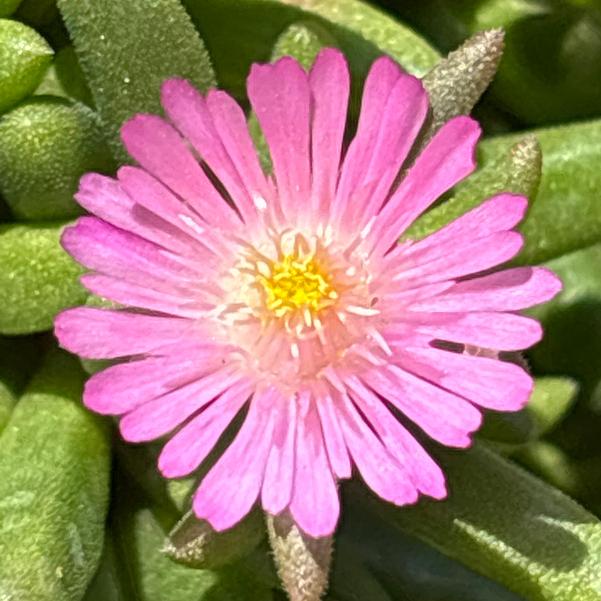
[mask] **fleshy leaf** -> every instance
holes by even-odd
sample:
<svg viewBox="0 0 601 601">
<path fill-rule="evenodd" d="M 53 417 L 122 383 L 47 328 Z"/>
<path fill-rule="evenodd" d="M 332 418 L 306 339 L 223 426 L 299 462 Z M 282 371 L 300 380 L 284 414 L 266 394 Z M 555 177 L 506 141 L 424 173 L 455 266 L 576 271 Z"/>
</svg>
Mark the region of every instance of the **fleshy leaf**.
<svg viewBox="0 0 601 601">
<path fill-rule="evenodd" d="M 82 270 L 64 251 L 58 243 L 62 229 L 61 224 L 45 223 L 41 224 L 16 225 L 0 225 L 0 334 L 25 334 L 50 329 L 56 313 L 65 308 L 83 303 L 87 295 L 78 282 L 78 277 Z"/>
<path fill-rule="evenodd" d="M 598 559 L 601 552 L 601 522 L 565 495 L 490 451 L 478 446 L 466 452 L 456 453 L 446 452 L 441 462 L 448 479 L 450 491 L 448 499 L 440 502 L 422 501 L 416 506 L 399 509 L 375 500 L 356 485 L 353 492 L 392 525 L 418 537 L 478 572 L 501 583 L 531 601 L 598 601 L 601 597 L 601 574 L 598 569 Z"/>
<path fill-rule="evenodd" d="M 184 0 L 184 4 L 198 27 L 211 52 L 220 84 L 241 98 L 245 97 L 245 81 L 251 63 L 268 60 L 277 37 L 290 25 L 297 22 L 310 23 L 323 27 L 335 40 L 348 59 L 354 77 L 357 81 L 365 75 L 370 65 L 377 56 L 386 53 L 396 60 L 410 73 L 422 76 L 437 62 L 439 55 L 426 41 L 407 27 L 386 14 L 359 0 Z"/>
<path fill-rule="evenodd" d="M 571 378 L 546 376 L 536 379 L 535 389 L 527 407 L 527 411 L 533 418 L 535 422 L 538 436 L 545 434 L 561 421 L 573 404 L 578 390 L 578 384 Z"/>
<path fill-rule="evenodd" d="M 524 234 L 526 245 L 516 260 L 520 264 L 531 264 L 540 263 L 601 241 L 601 205 L 598 201 L 599 191 L 601 187 L 601 120 L 533 131 L 540 143 L 544 159 L 541 181 L 533 205 L 519 230 Z M 484 140 L 480 147 L 482 162 L 486 164 L 503 153 L 519 140 L 523 134 L 513 134 Z"/>
<path fill-rule="evenodd" d="M 6 19 L 0 19 L 0 113 L 2 113 L 34 91 L 52 60 L 53 51 L 46 41 L 33 29 L 19 22 Z"/>
<path fill-rule="evenodd" d="M 110 525 L 114 547 L 116 571 L 121 574 L 130 574 L 126 583 L 130 589 L 125 591 L 140 601 L 181 601 L 189 599 L 201 601 L 272 601 L 272 594 L 269 586 L 257 581 L 254 573 L 237 564 L 219 571 L 191 568 L 174 562 L 161 552 L 165 533 L 154 513 L 132 490 L 129 482 L 121 475 L 117 479 L 115 508 Z"/>
<path fill-rule="evenodd" d="M 336 549 L 330 587 L 333 595 L 343 601 L 358 601 L 364 599 L 372 599 L 372 595 L 362 594 L 361 588 L 367 580 L 374 588 L 378 585 L 388 593 L 387 599 L 406 599 L 424 601 L 513 601 L 522 601 L 523 598 L 439 552 L 431 546 L 409 535 L 383 519 L 348 495 L 344 495 L 345 518 L 336 536 Z"/>
<path fill-rule="evenodd" d="M 0 122 L 0 189 L 14 216 L 21 220 L 39 220 L 66 219 L 80 214 L 82 210 L 73 199 L 80 177 L 90 171 L 109 173 L 114 169 L 114 163 L 103 137 L 97 115 L 86 106 L 54 98 L 37 98 L 23 104 L 5 115 Z"/>
<path fill-rule="evenodd" d="M 560 422 L 574 402 L 578 387 L 577 383 L 571 378 L 547 376 L 535 378 L 535 387 L 527 406 L 519 412 L 487 412 L 483 426 L 478 432 L 478 437 L 500 445 L 499 450 L 510 450 L 516 445 L 523 445 L 543 435 Z"/>
<path fill-rule="evenodd" d="M 163 547 L 163 552 L 173 560 L 189 567 L 215 569 L 234 562 L 248 554 L 258 545 L 265 535 L 265 528 L 259 512 L 255 510 L 232 528 L 224 532 L 216 532 L 209 523 L 196 517 L 190 510 L 176 525 L 171 531 Z"/>
<path fill-rule="evenodd" d="M 21 0 L 0 0 L 0 17 L 4 17 L 9 16 L 16 10 Z"/>
<path fill-rule="evenodd" d="M 77 100 L 88 106 L 93 107 L 93 100 L 92 95 L 80 65 L 73 46 L 66 46 L 57 51 L 52 64 L 36 91 L 36 95 L 51 95 L 64 97 Z"/>
<path fill-rule="evenodd" d="M 150 3 L 144 0 L 59 0 L 58 4 L 70 34 L 93 95 L 96 106 L 107 128 L 109 138 L 119 159 L 126 160 L 126 155 L 119 141 L 118 132 L 122 123 L 137 112 L 160 112 L 159 96 L 161 83 L 169 77 L 178 76 L 186 78 L 203 90 L 216 83 L 207 51 L 183 8 L 177 0 L 155 0 Z"/>
<path fill-rule="evenodd" d="M 77 601 L 81 598 L 96 569 L 101 553 L 109 487 L 109 447 L 107 433 L 98 420 L 82 407 L 80 402 L 84 375 L 76 359 L 58 351 L 52 351 L 18 403 L 0 439 L 0 599 L 34 599 L 38 601 Z"/>
</svg>

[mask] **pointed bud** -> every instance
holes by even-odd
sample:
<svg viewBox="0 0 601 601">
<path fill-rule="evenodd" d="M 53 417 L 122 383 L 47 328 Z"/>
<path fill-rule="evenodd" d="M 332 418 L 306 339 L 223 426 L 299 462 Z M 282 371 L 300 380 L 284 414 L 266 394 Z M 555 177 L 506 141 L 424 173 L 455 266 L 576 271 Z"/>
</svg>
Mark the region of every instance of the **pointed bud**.
<svg viewBox="0 0 601 601">
<path fill-rule="evenodd" d="M 231 529 L 223 532 L 216 532 L 207 521 L 199 519 L 190 511 L 178 522 L 169 535 L 163 548 L 163 552 L 175 561 L 191 567 L 213 569 L 235 562 L 249 553 L 257 546 L 264 536 L 264 525 L 258 512 L 253 512 Z"/>
<path fill-rule="evenodd" d="M 430 138 L 443 123 L 458 115 L 469 114 L 492 80 L 497 70 L 504 49 L 504 32 L 500 28 L 477 33 L 435 66 L 423 79 L 423 83 L 429 94 L 432 113 L 431 120 L 423 137 L 422 144 Z"/>
<path fill-rule="evenodd" d="M 269 538 L 277 570 L 283 586 L 289 597 L 290 601 L 319 601 L 325 593 L 327 588 L 332 553 L 333 537 L 314 539 L 308 536 L 300 530 L 288 512 L 276 516 L 266 515 Z"/>
</svg>

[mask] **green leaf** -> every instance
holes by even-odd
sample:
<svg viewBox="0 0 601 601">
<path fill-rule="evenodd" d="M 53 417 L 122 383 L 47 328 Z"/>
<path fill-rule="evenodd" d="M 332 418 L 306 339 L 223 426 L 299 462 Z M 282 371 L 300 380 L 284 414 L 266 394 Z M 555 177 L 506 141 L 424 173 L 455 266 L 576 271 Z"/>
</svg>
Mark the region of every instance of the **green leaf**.
<svg viewBox="0 0 601 601">
<path fill-rule="evenodd" d="M 582 484 L 579 471 L 574 463 L 566 453 L 559 447 L 544 440 L 539 440 L 517 451 L 513 458 L 550 484 L 558 488 L 567 494 L 581 497 L 582 492 Z"/>
<path fill-rule="evenodd" d="M 0 0 L 0 17 L 4 17 L 9 16 L 16 10 L 21 0 Z"/>
<path fill-rule="evenodd" d="M 356 593 L 357 580 L 376 580 L 388 594 L 390 599 L 429 601 L 517 601 L 522 599 L 502 586 L 480 575 L 415 538 L 406 534 L 399 528 L 386 521 L 348 495 L 344 495 L 344 518 L 336 538 L 336 551 L 330 591 L 342 601 L 362 601 L 373 597 Z"/>
<path fill-rule="evenodd" d="M 561 428 L 554 435 L 559 437 L 562 447 L 575 457 L 590 456 L 595 453 L 601 453 L 601 411 L 601 326 L 601 245 L 597 244 L 550 261 L 547 265 L 559 276 L 563 283 L 563 291 L 550 302 L 530 309 L 531 314 L 542 322 L 545 332 L 544 339 L 529 352 L 529 357 L 534 369 L 541 373 L 553 373 L 566 374 L 577 380 L 579 387 L 579 401 L 562 421 Z"/>
<path fill-rule="evenodd" d="M 31 337 L 0 337 L 0 434 L 8 421 L 17 399 L 39 362 L 40 348 L 37 338 Z"/>
<path fill-rule="evenodd" d="M 52 351 L 18 403 L 5 430 L 0 437 L 0 589 L 0 598 L 39 601 L 79 601 L 96 569 L 101 553 L 105 518 L 108 502 L 109 472 L 109 449 L 107 433 L 96 418 L 80 404 L 84 375 L 76 359 L 58 351 Z"/>
<path fill-rule="evenodd" d="M 237 566 L 232 569 L 218 572 L 210 570 L 193 569 L 174 562 L 161 552 L 165 534 L 151 510 L 145 507 L 132 505 L 132 496 L 130 488 L 118 488 L 116 508 L 113 517 L 112 530 L 115 542 L 115 547 L 122 574 L 121 579 L 127 579 L 128 588 L 137 592 L 136 601 L 271 601 L 271 591 Z"/>
<path fill-rule="evenodd" d="M 16 400 L 9 387 L 0 379 L 0 433 L 1 433 L 9 419 L 15 404 Z"/>
<path fill-rule="evenodd" d="M 25 334 L 49 329 L 57 312 L 67 307 L 81 304 L 85 301 L 87 294 L 77 281 L 82 269 L 66 254 L 58 242 L 63 227 L 59 224 L 42 224 L 12 225 L 0 225 L 0 334 Z"/>
<path fill-rule="evenodd" d="M 526 244 L 516 261 L 521 264 L 540 263 L 601 241 L 601 206 L 598 201 L 598 193 L 601 186 L 601 120 L 533 131 L 540 143 L 543 155 L 543 170 L 538 193 L 529 213 L 520 230 L 525 235 Z M 482 142 L 480 149 L 482 159 L 485 164 L 507 151 L 524 134 L 517 134 L 489 139 Z"/>
<path fill-rule="evenodd" d="M 82 209 L 73 199 L 80 178 L 85 172 L 94 171 L 108 173 L 114 169 L 114 163 L 103 137 L 98 119 L 95 113 L 82 104 L 68 102 L 62 99 L 40 97 L 31 100 L 8 113 L 0 120 L 0 188 L 15 218 L 25 220 L 40 220 L 65 219 L 82 213 Z"/>
<path fill-rule="evenodd" d="M 468 451 L 446 452 L 441 463 L 448 478 L 450 493 L 446 501 L 422 501 L 415 507 L 397 508 L 377 500 L 356 484 L 353 493 L 391 524 L 419 538 L 485 576 L 497 581 L 531 601 L 598 601 L 601 597 L 601 573 L 598 568 L 601 551 L 601 522 L 563 494 L 493 453 L 477 446 Z"/>
<path fill-rule="evenodd" d="M 197 518 L 192 511 L 188 511 L 171 531 L 163 547 L 163 552 L 173 560 L 190 567 L 215 569 L 235 562 L 251 552 L 261 541 L 265 535 L 265 527 L 260 511 L 253 511 L 232 528 L 223 532 L 216 532 L 207 521 Z"/>
<path fill-rule="evenodd" d="M 185 77 L 204 91 L 216 82 L 206 49 L 181 5 L 177 0 L 62 0 L 58 4 L 70 34 L 93 95 L 96 106 L 107 128 L 108 135 L 117 156 L 124 160 L 126 155 L 119 142 L 118 131 L 124 121 L 139 112 L 160 113 L 160 85 L 165 79 L 175 76 Z"/>
<path fill-rule="evenodd" d="M 419 239 L 437 230 L 477 206 L 486 199 L 499 192 L 511 192 L 524 195 L 532 199 L 538 187 L 541 174 L 541 149 L 536 137 L 529 135 L 519 140 L 508 148 L 493 155 L 495 158 L 488 161 L 469 178 L 456 187 L 454 195 L 447 201 L 421 216 L 409 229 L 404 237 L 411 239 Z"/>
<path fill-rule="evenodd" d="M 370 65 L 377 56 L 386 53 L 396 60 L 409 72 L 419 76 L 423 75 L 437 62 L 439 55 L 426 41 L 407 27 L 365 2 L 355 0 L 183 0 L 185 5 L 206 42 L 215 65 L 220 85 L 231 91 L 240 98 L 245 98 L 245 81 L 252 62 L 269 60 L 276 38 L 288 27 L 296 22 L 311 23 L 326 30 L 348 58 L 356 83 L 366 74 Z"/>
<path fill-rule="evenodd" d="M 536 378 L 534 391 L 526 409 L 535 421 L 538 436 L 542 436 L 558 424 L 564 417 L 575 401 L 578 390 L 578 384 L 570 378 L 548 376 Z"/>
<path fill-rule="evenodd" d="M 20 22 L 0 18 L 0 114 L 33 92 L 38 85 L 52 59 L 53 51 L 46 41 L 34 30 Z M 0 3 L 0 11 L 3 9 Z"/>
<path fill-rule="evenodd" d="M 547 376 L 535 378 L 535 385 L 533 393 L 526 407 L 519 412 L 486 412 L 483 426 L 477 433 L 478 437 L 499 446 L 500 451 L 511 451 L 515 445 L 523 445 L 545 434 L 561 421 L 575 401 L 578 388 L 577 383 L 571 378 Z"/>
<path fill-rule="evenodd" d="M 46 73 L 44 78 L 35 92 L 36 95 L 50 95 L 63 97 L 73 99 L 79 101 L 88 106 L 93 107 L 93 100 L 92 95 L 78 60 L 73 46 L 65 46 L 58 51 L 55 55 L 53 63 Z"/>
</svg>

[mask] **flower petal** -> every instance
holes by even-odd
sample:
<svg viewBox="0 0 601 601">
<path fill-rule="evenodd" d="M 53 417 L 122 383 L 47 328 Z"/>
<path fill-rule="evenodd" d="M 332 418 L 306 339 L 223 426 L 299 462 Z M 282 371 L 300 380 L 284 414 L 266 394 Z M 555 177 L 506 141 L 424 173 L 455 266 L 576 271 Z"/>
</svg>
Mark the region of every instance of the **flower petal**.
<svg viewBox="0 0 601 601">
<path fill-rule="evenodd" d="M 311 149 L 312 171 L 312 212 L 319 217 L 326 213 L 334 197 L 338 178 L 347 112 L 350 83 L 348 66 L 343 54 L 336 49 L 326 48 L 319 53 L 309 74 L 309 82 L 311 90 L 313 111 Z"/>
<path fill-rule="evenodd" d="M 343 479 L 350 478 L 352 471 L 352 466 L 340 424 L 336 412 L 334 401 L 330 393 L 325 392 L 316 394 L 316 404 L 319 415 L 324 436 L 324 440 L 330 464 L 334 473 L 338 478 Z"/>
<path fill-rule="evenodd" d="M 375 369 L 362 374 L 362 379 L 374 390 L 434 439 L 446 445 L 460 448 L 469 446 L 471 442 L 470 434 L 480 427 L 482 419 L 481 413 L 467 401 L 456 395 L 416 376 L 396 366 L 389 366 L 385 373 Z"/>
<path fill-rule="evenodd" d="M 511 311 L 523 309 L 550 300 L 563 288 L 561 282 L 555 274 L 545 268 L 537 267 L 519 267 L 501 271 L 491 274 L 458 282 L 442 294 L 426 300 L 422 300 L 412 305 L 410 310 L 439 312 L 466 311 Z"/>
<path fill-rule="evenodd" d="M 78 191 L 75 196 L 79 204 L 93 214 L 114 226 L 138 235 L 148 241 L 153 242 L 167 249 L 177 252 L 185 252 L 189 247 L 174 228 L 161 217 L 138 206 L 117 181 L 109 177 L 94 173 L 88 173 L 81 178 Z"/>
<path fill-rule="evenodd" d="M 217 191 L 204 172 L 175 129 L 158 116 L 140 114 L 127 121 L 121 129 L 122 140 L 130 155 L 145 169 L 155 176 L 192 207 L 208 224 L 226 229 L 235 228 L 241 223 L 235 212 Z"/>
<path fill-rule="evenodd" d="M 378 66 L 376 61 L 366 82 L 361 114 L 357 135 L 351 144 L 344 164 L 336 201 L 341 211 L 334 216 L 343 215 L 345 224 L 359 230 L 380 210 L 424 122 L 428 108 L 428 98 L 420 80 L 399 71 L 396 81 L 386 97 L 378 97 Z M 390 61 L 384 57 L 379 61 Z M 390 76 L 384 76 L 385 82 Z"/>
<path fill-rule="evenodd" d="M 533 388 L 533 381 L 526 371 L 516 364 L 489 358 L 450 352 L 434 348 L 407 348 L 401 360 L 403 366 L 436 384 L 463 397 L 484 408 L 502 411 L 517 411 L 527 403 Z"/>
<path fill-rule="evenodd" d="M 84 404 L 90 409 L 102 414 L 119 415 L 130 411 L 145 403 L 182 386 L 196 380 L 208 371 L 212 371 L 228 350 L 214 345 L 201 346 L 194 348 L 188 345 L 176 351 L 172 350 L 165 356 L 153 356 L 142 359 L 115 365 L 93 375 L 86 383 L 83 396 Z"/>
<path fill-rule="evenodd" d="M 281 397 L 277 399 L 273 408 L 275 423 L 274 435 L 266 466 L 261 496 L 263 508 L 268 512 L 275 515 L 284 510 L 288 505 L 291 499 L 293 489 L 295 466 L 295 448 L 297 425 L 297 402 L 295 397 L 287 398 Z"/>
<path fill-rule="evenodd" d="M 438 499 L 444 498 L 446 494 L 445 478 L 440 468 L 417 442 L 413 436 L 404 428 L 385 406 L 383 402 L 356 377 L 347 378 L 348 384 L 352 391 L 351 395 L 368 422 L 375 430 L 380 439 L 392 456 L 411 473 L 412 480 L 415 486 L 423 493 Z"/>
<path fill-rule="evenodd" d="M 153 440 L 168 433 L 210 402 L 221 395 L 224 391 L 240 382 L 242 377 L 235 367 L 227 365 L 210 373 L 204 375 L 196 380 L 171 391 L 136 408 L 121 419 L 120 424 L 120 431 L 124 439 L 130 442 L 141 442 Z"/>
<path fill-rule="evenodd" d="M 143 285 L 151 285 L 157 289 L 169 289 L 194 280 L 199 275 L 192 270 L 176 255 L 127 231 L 122 230 L 94 217 L 80 217 L 74 226 L 65 229 L 60 242 L 71 256 L 87 268 Z"/>
<path fill-rule="evenodd" d="M 164 82 L 161 91 L 161 101 L 168 117 L 182 134 L 192 145 L 211 170 L 224 185 L 234 203 L 247 223 L 253 223 L 256 219 L 256 209 L 251 200 L 251 196 L 243 183 L 237 170 L 223 144 L 206 102 L 198 90 L 187 81 L 182 79 L 171 79 Z"/>
<path fill-rule="evenodd" d="M 243 380 L 227 389 L 221 396 L 188 423 L 167 442 L 159 456 L 158 465 L 160 471 L 166 478 L 177 478 L 189 475 L 203 462 L 212 450 L 223 433 L 249 398 L 252 388 L 248 381 Z"/>
<path fill-rule="evenodd" d="M 298 62 L 290 57 L 284 57 L 275 63 L 263 65 L 253 64 L 247 82 L 247 91 L 252 106 L 268 144 L 278 190 L 278 197 L 285 216 L 294 224 L 299 208 L 307 206 L 311 187 L 310 156 L 310 91 L 307 73 L 303 69 Z"/>
<path fill-rule="evenodd" d="M 328 461 L 319 419 L 314 405 L 311 401 L 304 409 L 306 414 L 299 416 L 296 444 L 296 456 L 294 480 L 294 489 L 290 509 L 296 523 L 305 533 L 314 538 L 318 538 L 331 535 L 335 530 L 339 515 L 340 505 L 335 481 Z"/>
<path fill-rule="evenodd" d="M 79 307 L 63 311 L 55 319 L 55 334 L 61 346 L 71 352 L 86 358 L 97 359 L 108 359 L 150 352 L 172 343 L 206 339 L 206 334 L 198 322 L 180 318 L 152 316 L 124 311 L 117 311 L 85 307 Z"/>
<path fill-rule="evenodd" d="M 346 443 L 353 460 L 367 485 L 382 498 L 398 505 L 411 504 L 417 500 L 418 494 L 407 468 L 397 462 L 360 416 L 349 398 L 341 395 L 338 400 L 337 410 Z"/>
<path fill-rule="evenodd" d="M 417 333 L 430 334 L 432 338 L 477 346 L 485 348 L 506 351 L 523 350 L 537 343 L 542 337 L 542 328 L 536 320 L 524 316 L 507 313 L 490 312 L 472 313 L 418 313 L 411 311 L 404 311 L 399 320 L 402 328 L 411 323 Z M 384 335 L 394 337 L 395 327 L 393 325 L 384 331 Z"/>
<path fill-rule="evenodd" d="M 206 519 L 216 531 L 226 530 L 234 525 L 248 513 L 257 499 L 261 488 L 267 460 L 273 437 L 273 414 L 269 409 L 272 402 L 278 398 L 272 388 L 256 394 L 250 403 L 249 411 L 239 432 L 232 443 L 202 481 L 194 497 L 193 506 L 195 514 L 201 519 Z"/>
<path fill-rule="evenodd" d="M 419 156 L 388 202 L 381 211 L 369 233 L 366 246 L 379 254 L 385 254 L 411 223 L 445 192 L 472 172 L 476 166 L 474 157 L 476 144 L 482 132 L 478 124 L 470 118 L 461 116 L 452 119 L 442 126 Z"/>
</svg>

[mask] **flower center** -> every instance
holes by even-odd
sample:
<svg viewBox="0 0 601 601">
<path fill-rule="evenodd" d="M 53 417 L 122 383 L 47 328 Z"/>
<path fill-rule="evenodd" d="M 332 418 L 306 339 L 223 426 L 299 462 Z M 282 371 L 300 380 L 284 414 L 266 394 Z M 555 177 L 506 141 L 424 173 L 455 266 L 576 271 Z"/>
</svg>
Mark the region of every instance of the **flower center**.
<svg viewBox="0 0 601 601">
<path fill-rule="evenodd" d="M 332 305 L 339 296 L 333 286 L 329 275 L 312 255 L 300 256 L 293 254 L 288 254 L 279 261 L 270 263 L 260 262 L 258 266 L 257 282 L 261 285 L 264 295 L 265 306 L 279 318 L 299 310 L 304 311 L 309 311 L 314 315 L 324 308 Z"/>
</svg>

